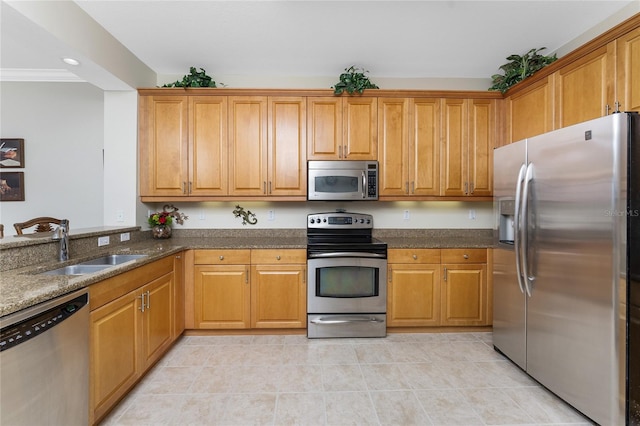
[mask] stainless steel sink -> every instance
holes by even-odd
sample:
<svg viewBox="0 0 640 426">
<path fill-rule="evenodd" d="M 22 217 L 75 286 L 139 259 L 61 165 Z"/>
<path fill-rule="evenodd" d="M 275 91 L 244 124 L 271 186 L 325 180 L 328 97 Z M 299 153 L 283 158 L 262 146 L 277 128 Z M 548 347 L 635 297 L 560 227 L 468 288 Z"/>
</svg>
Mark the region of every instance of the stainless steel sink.
<svg viewBox="0 0 640 426">
<path fill-rule="evenodd" d="M 101 271 L 127 262 L 146 257 L 148 255 L 118 254 L 108 255 L 76 264 L 71 265 L 40 273 L 46 275 L 83 275 Z"/>
<path fill-rule="evenodd" d="M 147 257 L 147 255 L 134 254 L 115 254 L 113 255 L 108 255 L 104 256 L 88 261 L 83 262 L 78 265 L 118 265 L 130 261 L 142 258 Z"/>
<path fill-rule="evenodd" d="M 79 264 L 75 265 L 71 265 L 40 273 L 46 275 L 81 275 L 88 274 L 104 270 L 112 267 L 114 265 L 90 265 Z"/>
</svg>

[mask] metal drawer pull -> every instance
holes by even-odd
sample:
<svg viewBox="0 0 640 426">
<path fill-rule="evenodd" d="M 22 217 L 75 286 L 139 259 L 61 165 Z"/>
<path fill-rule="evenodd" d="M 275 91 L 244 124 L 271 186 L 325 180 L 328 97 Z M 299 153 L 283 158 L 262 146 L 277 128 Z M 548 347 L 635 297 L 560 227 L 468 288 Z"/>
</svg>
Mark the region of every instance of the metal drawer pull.
<svg viewBox="0 0 640 426">
<path fill-rule="evenodd" d="M 463 257 L 465 259 L 469 259 L 469 255 L 468 254 L 464 254 Z"/>
<path fill-rule="evenodd" d="M 281 256 L 277 255 L 279 256 L 276 256 L 276 260 L 279 260 L 277 261 L 281 260 Z"/>
<path fill-rule="evenodd" d="M 417 255 L 413 254 L 415 255 L 412 256 L 414 260 L 417 260 Z"/>
<path fill-rule="evenodd" d="M 224 256 L 222 255 L 220 255 L 219 258 L 219 260 L 222 260 L 220 261 L 224 260 Z"/>
<path fill-rule="evenodd" d="M 384 320 L 371 317 L 359 317 L 361 318 L 339 319 L 329 320 L 319 319 L 315 319 L 310 321 L 311 323 L 319 325 L 329 325 L 340 324 L 359 323 L 363 322 L 376 323 L 383 323 Z"/>
</svg>

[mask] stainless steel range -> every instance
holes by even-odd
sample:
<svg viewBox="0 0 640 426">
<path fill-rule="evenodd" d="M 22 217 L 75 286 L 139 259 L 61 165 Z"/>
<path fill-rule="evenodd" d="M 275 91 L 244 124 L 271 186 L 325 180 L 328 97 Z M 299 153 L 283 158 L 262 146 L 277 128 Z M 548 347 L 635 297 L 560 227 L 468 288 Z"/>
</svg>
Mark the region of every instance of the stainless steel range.
<svg viewBox="0 0 640 426">
<path fill-rule="evenodd" d="M 307 235 L 308 239 L 307 252 L 308 288 L 307 295 L 308 329 L 307 338 L 357 337 L 386 337 L 386 310 L 387 244 L 372 237 L 373 219 L 371 215 L 337 211 L 339 212 L 309 214 L 307 221 Z"/>
</svg>

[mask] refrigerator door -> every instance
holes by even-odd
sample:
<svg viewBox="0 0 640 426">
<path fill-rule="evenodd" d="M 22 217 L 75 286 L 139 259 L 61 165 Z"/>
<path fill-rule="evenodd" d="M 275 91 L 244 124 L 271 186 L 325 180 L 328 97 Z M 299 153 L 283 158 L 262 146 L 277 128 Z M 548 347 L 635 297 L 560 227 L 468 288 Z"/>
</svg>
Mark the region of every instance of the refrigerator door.
<svg viewBox="0 0 640 426">
<path fill-rule="evenodd" d="M 620 135 L 614 128 L 615 116 L 608 116 L 528 139 L 529 181 L 525 188 L 527 207 L 523 210 L 528 244 L 525 255 L 525 271 L 531 292 L 527 313 L 527 372 L 559 396 L 600 424 L 620 424 L 615 407 L 618 399 L 616 341 L 617 285 L 620 261 L 614 249 L 618 248 L 616 201 L 620 188 Z"/>
<path fill-rule="evenodd" d="M 518 235 L 517 227 L 519 222 L 516 214 L 520 208 L 516 199 L 519 175 L 522 179 L 526 164 L 526 140 L 499 148 L 494 151 L 494 163 L 496 167 L 494 173 L 494 210 L 495 220 L 494 233 L 496 241 L 494 252 L 493 282 L 494 286 L 493 341 L 494 347 L 524 369 L 526 362 L 526 301 L 523 283 L 519 283 L 518 276 L 519 269 L 517 261 Z"/>
</svg>

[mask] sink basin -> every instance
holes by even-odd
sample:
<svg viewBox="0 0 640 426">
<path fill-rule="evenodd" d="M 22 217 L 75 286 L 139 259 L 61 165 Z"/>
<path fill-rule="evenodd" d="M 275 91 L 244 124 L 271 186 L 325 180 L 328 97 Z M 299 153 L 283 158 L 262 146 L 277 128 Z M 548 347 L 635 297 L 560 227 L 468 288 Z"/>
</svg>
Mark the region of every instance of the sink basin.
<svg viewBox="0 0 640 426">
<path fill-rule="evenodd" d="M 116 255 L 108 255 L 80 263 L 59 268 L 41 273 L 44 275 L 81 275 L 88 274 L 100 271 L 134 260 L 148 256 L 146 255 L 114 254 Z"/>
<path fill-rule="evenodd" d="M 147 257 L 147 255 L 123 254 L 116 254 L 112 255 L 108 255 L 104 256 L 88 261 L 83 262 L 78 265 L 111 265 L 109 266 L 118 265 L 130 261 L 142 258 Z"/>
<path fill-rule="evenodd" d="M 40 274 L 47 275 L 81 275 L 88 274 L 100 271 L 112 267 L 112 265 L 91 265 L 80 264 L 76 265 L 71 265 L 48 271 L 44 272 Z"/>
</svg>

